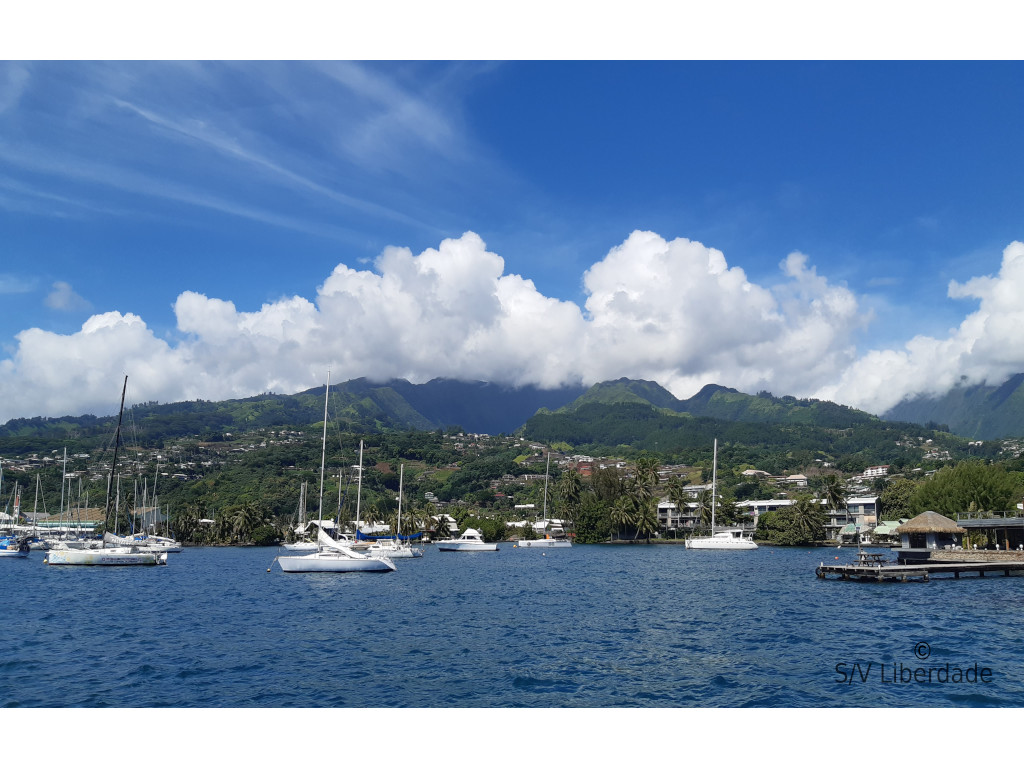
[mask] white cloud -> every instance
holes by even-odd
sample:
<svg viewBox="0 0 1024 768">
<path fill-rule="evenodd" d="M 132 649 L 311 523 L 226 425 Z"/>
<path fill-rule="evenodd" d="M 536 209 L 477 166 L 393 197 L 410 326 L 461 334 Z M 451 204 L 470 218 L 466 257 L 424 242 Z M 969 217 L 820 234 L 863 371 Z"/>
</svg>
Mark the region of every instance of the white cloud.
<svg viewBox="0 0 1024 768">
<path fill-rule="evenodd" d="M 1005 248 L 999 275 L 975 277 L 962 284 L 954 280 L 949 283 L 949 298 L 979 300 L 978 309 L 970 314 L 946 338 L 914 337 L 901 349 L 870 351 L 852 365 L 848 375 L 820 391 L 822 396 L 879 413 L 895 405 L 906 396 L 922 395 L 935 396 L 944 394 L 956 384 L 1000 383 L 1013 373 L 1024 371 L 1024 345 L 1019 334 L 1024 322 L 1024 243 L 1014 242 Z"/>
<path fill-rule="evenodd" d="M 853 338 L 868 322 L 854 293 L 818 274 L 806 255 L 792 252 L 780 264 L 780 283 L 769 288 L 751 282 L 742 268 L 729 266 L 723 252 L 683 238 L 667 241 L 655 233 L 636 231 L 587 270 L 583 278 L 586 307 L 542 295 L 527 277 L 505 273 L 505 261 L 472 232 L 416 254 L 405 248 L 385 248 L 370 270 L 339 264 L 317 290 L 315 300 L 287 296 L 251 312 L 239 311 L 232 302 L 186 290 L 173 305 L 181 337 L 172 343 L 155 337 L 141 317 L 113 312 L 93 316 L 75 334 L 61 335 L 33 328 L 18 334 L 15 355 L 0 362 L 0 422 L 16 416 L 111 411 L 121 373 L 127 372 L 135 400 L 224 399 L 266 391 L 293 392 L 321 383 L 329 366 L 334 379 L 403 377 L 420 383 L 436 376 L 544 386 L 594 382 L 625 376 L 656 380 L 683 398 L 710 382 L 753 392 L 765 387 L 778 394 L 824 397 L 879 412 L 909 392 L 941 392 L 965 375 L 978 382 L 1024 369 L 1024 348 L 1014 334 L 1024 322 L 1024 243 L 1007 247 L 1000 274 L 950 284 L 949 296 L 980 300 L 980 308 L 946 339 L 915 338 L 901 350 L 878 350 L 856 359 Z"/>
<path fill-rule="evenodd" d="M 45 303 L 49 308 L 66 312 L 85 311 L 91 308 L 90 303 L 75 292 L 69 282 L 59 281 L 53 284 L 52 289 L 45 299 Z"/>
</svg>

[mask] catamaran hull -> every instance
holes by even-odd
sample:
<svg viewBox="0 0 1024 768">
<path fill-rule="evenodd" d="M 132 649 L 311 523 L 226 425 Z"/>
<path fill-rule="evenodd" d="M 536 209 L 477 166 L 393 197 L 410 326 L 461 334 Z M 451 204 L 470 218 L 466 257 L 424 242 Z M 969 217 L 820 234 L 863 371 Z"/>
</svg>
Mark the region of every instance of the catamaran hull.
<svg viewBox="0 0 1024 768">
<path fill-rule="evenodd" d="M 50 549 L 44 557 L 44 562 L 50 565 L 113 566 L 160 565 L 167 565 L 167 553 L 132 551 L 128 550 L 122 551 L 108 549 L 90 550 L 64 549 Z"/>
<path fill-rule="evenodd" d="M 522 548 L 570 548 L 572 545 L 571 541 L 566 539 L 537 539 L 535 540 L 521 540 L 517 542 L 517 547 Z"/>
<path fill-rule="evenodd" d="M 339 556 L 328 552 L 321 552 L 300 556 L 281 556 L 276 559 L 282 570 L 287 573 L 334 572 L 387 572 L 396 570 L 394 564 L 387 558 L 352 558 L 343 555 Z"/>
</svg>

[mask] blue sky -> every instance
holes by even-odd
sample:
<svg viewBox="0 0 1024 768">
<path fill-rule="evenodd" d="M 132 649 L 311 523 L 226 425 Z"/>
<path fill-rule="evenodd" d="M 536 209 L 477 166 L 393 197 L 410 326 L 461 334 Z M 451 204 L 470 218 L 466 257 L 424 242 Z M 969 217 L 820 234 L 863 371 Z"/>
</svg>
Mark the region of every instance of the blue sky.
<svg viewBox="0 0 1024 768">
<path fill-rule="evenodd" d="M 1023 202 L 1024 67 L 1016 61 L 719 61 L 77 62 L 28 60 L 0 64 L 0 419 L 116 408 L 117 379 L 127 372 L 138 400 L 214 399 L 316 386 L 330 366 L 333 378 L 450 376 L 549 386 L 625 376 L 656 379 L 682 397 L 708 383 L 833 399 L 878 412 L 909 393 L 939 393 L 958 381 L 995 381 L 1024 368 L 1024 348 L 1015 334 Z"/>
</svg>

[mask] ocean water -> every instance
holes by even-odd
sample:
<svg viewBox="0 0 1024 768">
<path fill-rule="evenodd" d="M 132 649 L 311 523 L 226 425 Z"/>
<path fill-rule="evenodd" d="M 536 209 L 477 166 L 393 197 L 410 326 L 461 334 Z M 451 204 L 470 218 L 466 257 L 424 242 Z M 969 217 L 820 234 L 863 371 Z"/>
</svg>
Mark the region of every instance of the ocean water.
<svg viewBox="0 0 1024 768">
<path fill-rule="evenodd" d="M 1020 657 L 1024 577 L 934 579 L 927 583 L 850 583 L 815 578 L 814 569 L 822 560 L 853 559 L 850 550 L 763 548 L 750 552 L 695 552 L 679 546 L 583 546 L 545 552 L 504 544 L 498 553 L 443 553 L 428 545 L 424 558 L 396 561 L 398 572 L 384 574 L 284 574 L 273 562 L 277 549 L 198 547 L 170 557 L 169 566 L 152 568 L 70 568 L 44 565 L 40 551 L 25 559 L 0 559 L 4 648 L 0 655 L 0 704 L 6 707 L 288 707 L 522 707 L 1016 707 L 1024 703 L 1024 661 Z"/>
</svg>

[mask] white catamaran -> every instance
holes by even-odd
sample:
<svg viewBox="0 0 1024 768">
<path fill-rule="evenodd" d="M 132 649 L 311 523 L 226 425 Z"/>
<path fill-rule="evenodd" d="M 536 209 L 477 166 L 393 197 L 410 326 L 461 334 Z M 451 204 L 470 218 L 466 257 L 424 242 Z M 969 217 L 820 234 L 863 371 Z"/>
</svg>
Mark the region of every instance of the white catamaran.
<svg viewBox="0 0 1024 768">
<path fill-rule="evenodd" d="M 757 549 L 757 544 L 743 534 L 742 529 L 734 528 L 715 532 L 715 521 L 717 478 L 717 438 L 714 442 L 712 493 L 711 535 L 702 537 L 691 537 L 684 542 L 687 549 L 702 550 L 750 550 Z"/>
<path fill-rule="evenodd" d="M 394 563 L 386 556 L 372 556 L 354 551 L 344 542 L 333 539 L 323 530 L 323 500 L 324 480 L 330 373 L 328 377 L 325 398 L 323 439 L 320 484 L 320 496 L 317 531 L 317 550 L 308 554 L 278 556 L 276 560 L 283 571 L 289 573 L 322 572 L 388 572 L 396 570 Z"/>
</svg>

